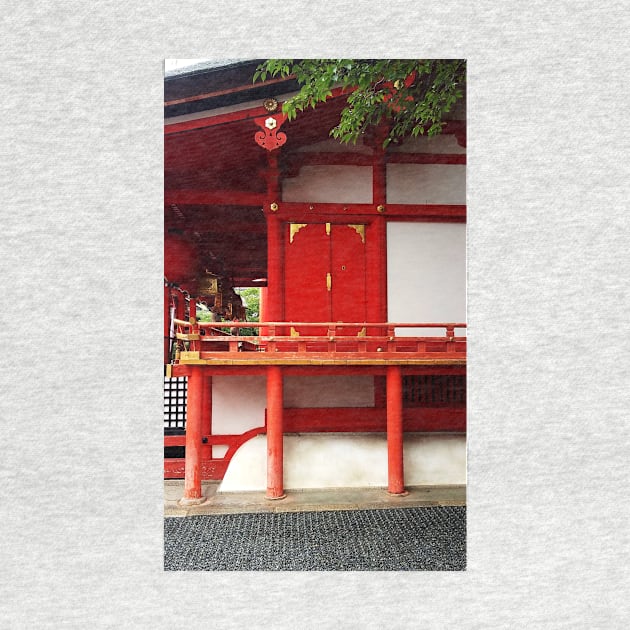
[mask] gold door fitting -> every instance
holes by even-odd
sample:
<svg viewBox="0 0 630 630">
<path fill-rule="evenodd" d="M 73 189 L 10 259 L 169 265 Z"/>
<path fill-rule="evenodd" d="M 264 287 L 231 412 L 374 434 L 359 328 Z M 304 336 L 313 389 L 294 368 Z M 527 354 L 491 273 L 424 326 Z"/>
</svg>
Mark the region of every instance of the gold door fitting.
<svg viewBox="0 0 630 630">
<path fill-rule="evenodd" d="M 329 271 L 326 275 L 326 283 L 327 289 L 330 293 L 332 286 L 332 279 L 331 274 Z"/>
</svg>

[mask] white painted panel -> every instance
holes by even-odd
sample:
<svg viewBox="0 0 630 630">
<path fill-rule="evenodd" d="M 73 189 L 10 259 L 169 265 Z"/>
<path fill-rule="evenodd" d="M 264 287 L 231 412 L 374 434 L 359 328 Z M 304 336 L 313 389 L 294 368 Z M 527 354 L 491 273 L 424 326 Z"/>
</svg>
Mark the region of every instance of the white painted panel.
<svg viewBox="0 0 630 630">
<path fill-rule="evenodd" d="M 253 428 L 264 426 L 264 416 L 266 404 L 266 380 L 264 376 L 214 376 L 212 380 L 212 429 L 214 434 L 240 434 Z"/>
<path fill-rule="evenodd" d="M 387 202 L 395 204 L 466 204 L 466 184 L 465 180 L 466 170 L 466 165 L 409 164 L 408 164 L 387 164 Z"/>
<path fill-rule="evenodd" d="M 355 407 L 374 407 L 374 379 L 370 376 L 310 376 L 308 377 L 284 377 L 284 406 L 288 408 L 298 408 Z"/>
<path fill-rule="evenodd" d="M 372 168 L 360 166 L 305 166 L 300 169 L 298 177 L 284 179 L 282 185 L 282 201 L 293 202 L 348 203 L 372 203 Z"/>
<path fill-rule="evenodd" d="M 311 434 L 284 437 L 284 488 L 289 489 L 358 487 L 387 487 L 387 439 L 385 434 Z M 448 434 L 409 434 L 404 437 L 404 466 L 406 486 L 438 485 L 464 485 L 466 481 L 466 439 L 464 435 Z M 267 451 L 266 436 L 257 436 L 240 447 L 232 458 L 218 492 L 262 491 L 266 489 L 266 457 Z"/>
<path fill-rule="evenodd" d="M 388 222 L 387 231 L 388 320 L 394 322 L 466 322 L 466 224 Z M 443 336 L 444 330 L 431 334 L 425 329 L 397 329 L 399 335 Z M 457 332 L 464 335 L 464 328 Z"/>
</svg>

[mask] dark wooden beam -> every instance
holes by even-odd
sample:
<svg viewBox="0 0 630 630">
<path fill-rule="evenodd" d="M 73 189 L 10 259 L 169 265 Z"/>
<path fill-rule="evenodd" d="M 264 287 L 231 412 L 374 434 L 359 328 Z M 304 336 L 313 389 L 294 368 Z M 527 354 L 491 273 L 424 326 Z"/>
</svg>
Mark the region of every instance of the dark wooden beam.
<svg viewBox="0 0 630 630">
<path fill-rule="evenodd" d="M 194 205 L 227 205 L 250 206 L 262 206 L 266 197 L 265 193 L 244 192 L 239 190 L 205 190 L 183 189 L 177 190 L 171 189 L 165 191 L 165 204 Z"/>
</svg>

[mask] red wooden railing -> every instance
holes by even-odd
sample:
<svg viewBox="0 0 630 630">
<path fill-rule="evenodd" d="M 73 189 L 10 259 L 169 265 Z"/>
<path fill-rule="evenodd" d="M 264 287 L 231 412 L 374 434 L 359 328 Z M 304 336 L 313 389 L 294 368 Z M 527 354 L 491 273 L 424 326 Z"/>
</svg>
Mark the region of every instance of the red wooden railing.
<svg viewBox="0 0 630 630">
<path fill-rule="evenodd" d="M 456 334 L 456 329 L 466 329 L 466 323 L 319 322 L 228 322 L 196 323 L 175 319 L 177 341 L 180 349 L 189 352 L 198 352 L 200 359 L 216 353 L 243 353 L 241 358 L 248 358 L 247 352 L 279 353 L 273 356 L 309 356 L 324 355 L 330 358 L 343 358 L 347 355 L 359 358 L 399 358 L 403 355 L 426 356 L 462 354 L 466 352 L 466 336 Z M 397 329 L 442 329 L 445 333 L 441 336 L 404 336 L 396 334 Z M 235 335 L 221 331 L 218 327 L 225 329 L 256 328 L 261 334 L 254 336 Z M 307 329 L 315 329 L 319 334 L 304 334 Z"/>
</svg>

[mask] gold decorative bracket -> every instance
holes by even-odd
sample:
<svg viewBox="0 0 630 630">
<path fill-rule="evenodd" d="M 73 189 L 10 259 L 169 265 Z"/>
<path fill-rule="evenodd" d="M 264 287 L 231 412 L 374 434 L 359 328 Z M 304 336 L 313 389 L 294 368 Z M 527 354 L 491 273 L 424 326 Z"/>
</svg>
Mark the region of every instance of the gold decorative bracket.
<svg viewBox="0 0 630 630">
<path fill-rule="evenodd" d="M 299 337 L 300 335 L 300 333 L 292 326 L 290 329 L 290 336 L 293 337 Z"/>
<path fill-rule="evenodd" d="M 331 274 L 329 271 L 326 275 L 326 283 L 327 289 L 330 293 L 332 286 L 332 279 Z"/>
<path fill-rule="evenodd" d="M 348 227 L 353 228 L 361 238 L 363 244 L 364 242 L 365 244 L 365 225 L 361 224 L 348 224 Z"/>
<path fill-rule="evenodd" d="M 294 223 L 290 223 L 290 243 L 292 243 L 294 239 L 295 234 L 297 234 L 302 228 L 307 226 L 309 224 Z"/>
<path fill-rule="evenodd" d="M 331 229 L 331 224 L 332 223 L 328 222 L 325 224 L 326 234 L 329 235 L 330 235 Z"/>
<path fill-rule="evenodd" d="M 366 335 L 366 327 L 364 327 L 357 333 L 357 337 L 365 337 Z"/>
</svg>

